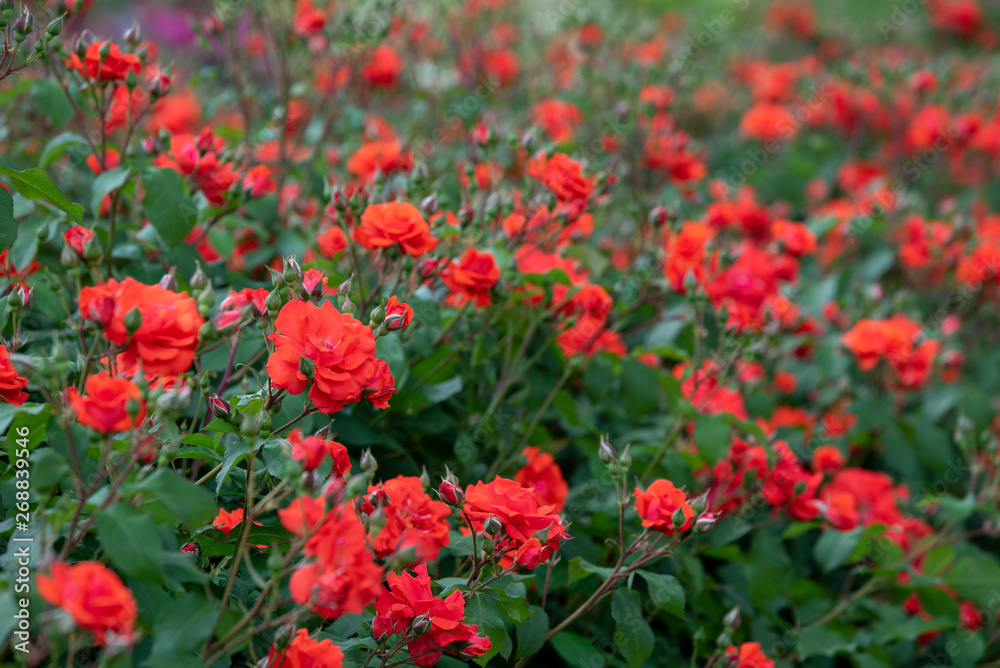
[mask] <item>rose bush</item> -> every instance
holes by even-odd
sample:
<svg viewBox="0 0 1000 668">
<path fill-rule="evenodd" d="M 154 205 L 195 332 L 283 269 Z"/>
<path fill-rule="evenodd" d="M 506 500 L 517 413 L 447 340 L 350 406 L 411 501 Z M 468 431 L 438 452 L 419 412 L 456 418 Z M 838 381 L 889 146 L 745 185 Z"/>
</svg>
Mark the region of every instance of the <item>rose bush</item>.
<svg viewBox="0 0 1000 668">
<path fill-rule="evenodd" d="M 612 2 L 542 6 L 498 0 L 445 3 L 195 2 L 190 30 L 173 30 L 178 9 L 150 7 L 155 23 L 114 34 L 90 1 L 47 1 L 24 10 L 0 0 L 0 433 L 0 629 L 3 665 L 197 668 L 493 665 L 776 667 L 988 666 L 1000 663 L 1000 512 L 998 330 L 1000 95 L 992 68 L 1000 16 L 985 1 L 929 0 L 919 12 L 893 6 L 866 24 L 870 39 L 843 31 L 834 7 L 794 0 L 623 15 Z"/>
</svg>

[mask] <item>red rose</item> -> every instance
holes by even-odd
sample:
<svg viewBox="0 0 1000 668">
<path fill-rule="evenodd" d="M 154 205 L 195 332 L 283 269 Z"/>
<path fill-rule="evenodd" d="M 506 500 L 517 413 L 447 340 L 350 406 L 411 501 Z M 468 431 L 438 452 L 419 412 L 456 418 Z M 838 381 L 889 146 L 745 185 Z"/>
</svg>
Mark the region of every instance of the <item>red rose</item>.
<svg viewBox="0 0 1000 668">
<path fill-rule="evenodd" d="M 328 454 L 333 461 L 333 474 L 342 477 L 350 471 L 351 465 L 346 447 L 336 441 L 325 439 L 315 436 L 303 437 L 299 429 L 295 429 L 287 437 L 290 445 L 292 458 L 301 463 L 305 471 L 310 471 L 316 469 Z"/>
<path fill-rule="evenodd" d="M 428 223 L 422 218 L 419 211 L 411 204 L 404 202 L 391 202 L 386 204 L 373 204 L 368 206 L 362 215 L 360 224 L 353 229 L 352 236 L 360 245 L 369 250 L 388 247 L 398 244 L 403 251 L 412 257 L 418 257 L 432 251 L 439 241 L 431 235 Z"/>
<path fill-rule="evenodd" d="M 53 563 L 48 575 L 39 574 L 36 581 L 39 593 L 46 601 L 65 610 L 78 626 L 93 633 L 97 644 L 104 645 L 115 641 L 132 642 L 138 610 L 135 598 L 117 575 L 98 562 L 86 561 L 71 565 L 60 562 Z"/>
<path fill-rule="evenodd" d="M 388 409 L 390 397 L 398 391 L 394 387 L 395 380 L 390 370 L 388 365 L 385 361 L 376 359 L 375 361 L 376 369 L 375 373 L 368 385 L 364 391 L 364 397 L 375 407 L 381 409 Z"/>
<path fill-rule="evenodd" d="M 687 501 L 684 491 L 676 488 L 670 480 L 660 479 L 650 484 L 646 491 L 635 488 L 636 509 L 642 520 L 642 525 L 670 536 L 676 531 L 686 531 L 691 528 L 695 514 L 693 509 Z M 684 520 L 679 527 L 675 525 L 674 516 L 679 509 Z"/>
<path fill-rule="evenodd" d="M 413 315 L 413 309 L 406 303 L 402 303 L 398 301 L 396 296 L 391 296 L 388 301 L 385 308 L 387 328 L 391 330 L 398 330 L 403 329 L 409 325 L 412 321 Z"/>
<path fill-rule="evenodd" d="M 305 555 L 315 560 L 298 568 L 290 579 L 289 590 L 293 599 L 300 604 L 308 604 L 314 612 L 331 619 L 344 614 L 359 614 L 377 597 L 382 579 L 382 570 L 374 561 L 374 554 L 367 548 L 365 530 L 357 516 L 345 506 L 336 507 L 324 514 L 321 503 L 309 499 L 297 501 L 278 514 L 284 526 L 297 535 L 309 535 L 305 545 Z M 317 509 L 322 514 L 317 518 Z"/>
<path fill-rule="evenodd" d="M 371 540 L 372 547 L 381 559 L 392 554 L 412 549 L 414 553 L 413 563 L 435 560 L 441 548 L 448 545 L 450 525 L 448 521 L 452 511 L 445 503 L 433 500 L 424 490 L 420 478 L 399 476 L 377 485 L 368 486 L 368 493 L 384 492 L 388 499 L 382 507 L 386 523 Z M 366 501 L 362 511 L 369 514 L 375 511 L 375 507 Z"/>
<path fill-rule="evenodd" d="M 308 302 L 294 300 L 283 306 L 275 321 L 276 332 L 268 336 L 275 344 L 275 350 L 268 359 L 267 372 L 275 386 L 294 394 L 300 394 L 309 388 L 309 399 L 324 414 L 336 413 L 346 405 L 358 402 L 380 370 L 375 357 L 375 340 L 371 329 L 348 314 L 341 313 L 328 301 L 319 306 Z M 303 357 L 314 364 L 315 370 L 311 380 L 300 369 Z"/>
<path fill-rule="evenodd" d="M 204 323 L 194 300 L 189 295 L 172 292 L 159 285 L 145 285 L 129 277 L 120 283 L 111 278 L 104 284 L 81 290 L 80 301 L 81 316 L 105 323 L 108 295 L 112 298 L 114 306 L 112 316 L 105 324 L 105 338 L 125 348 L 123 361 L 130 366 L 141 361 L 144 373 L 150 375 L 177 375 L 190 369 L 198 342 L 199 330 Z M 139 328 L 130 336 L 125 324 L 125 315 L 137 308 L 142 319 Z"/>
<path fill-rule="evenodd" d="M 742 643 L 738 650 L 734 646 L 730 646 L 726 651 L 725 656 L 728 662 L 724 665 L 734 668 L 773 668 L 775 663 L 764 654 L 759 643 L 754 642 Z"/>
<path fill-rule="evenodd" d="M 489 483 L 479 482 L 467 488 L 463 514 L 476 532 L 482 532 L 485 521 L 491 517 L 498 519 L 503 525 L 503 531 L 497 538 L 497 552 L 507 552 L 501 561 L 506 567 L 513 563 L 513 552 L 541 532 L 545 538 L 541 561 L 547 560 L 558 548 L 562 539 L 568 537 L 560 519 L 551 506 L 542 506 L 533 490 L 525 487 L 516 481 L 498 477 Z"/>
<path fill-rule="evenodd" d="M 463 654 L 481 656 L 492 647 L 489 638 L 477 635 L 478 626 L 462 623 L 465 618 L 465 600 L 461 591 L 456 589 L 443 599 L 434 597 L 426 565 L 421 565 L 414 570 L 413 575 L 404 571 L 400 574 L 391 573 L 387 574 L 387 584 L 375 604 L 376 616 L 373 625 L 373 633 L 402 633 L 416 617 L 424 616 L 431 622 L 426 632 L 408 642 L 407 649 L 413 663 L 422 666 L 435 666 L 440 659 L 442 650 L 455 655 L 458 647 Z"/>
<path fill-rule="evenodd" d="M 28 380 L 17 373 L 12 363 L 6 346 L 0 344 L 0 399 L 8 403 L 19 406 L 27 400 L 28 396 L 23 390 L 28 385 Z"/>
<path fill-rule="evenodd" d="M 140 73 L 141 69 L 141 62 L 136 54 L 123 54 L 117 44 L 108 41 L 94 43 L 89 46 L 82 62 L 76 54 L 72 54 L 66 65 L 92 80 L 107 81 L 123 81 L 129 72 Z M 106 55 L 102 54 L 102 50 L 106 51 Z"/>
<path fill-rule="evenodd" d="M 329 639 L 318 641 L 311 639 L 306 629 L 299 629 L 296 633 L 286 649 L 280 652 L 273 646 L 270 651 L 266 662 L 268 666 L 291 668 L 342 668 L 344 656 L 342 650 Z"/>
<path fill-rule="evenodd" d="M 551 506 L 555 512 L 559 512 L 564 508 L 566 498 L 568 494 L 568 486 L 559 467 L 555 462 L 551 454 L 540 452 L 539 447 L 528 447 L 522 452 L 528 461 L 515 475 L 516 481 L 526 487 L 534 490 L 540 505 Z"/>
<path fill-rule="evenodd" d="M 489 306 L 491 302 L 490 293 L 491 288 L 498 282 L 500 275 L 500 269 L 491 253 L 481 252 L 469 247 L 458 260 L 448 263 L 440 273 L 441 279 L 460 302 L 473 302 L 477 307 Z"/>
<path fill-rule="evenodd" d="M 113 377 L 106 372 L 100 372 L 87 378 L 84 385 L 85 394 L 81 396 L 75 387 L 70 387 L 67 391 L 67 398 L 80 424 L 94 429 L 103 434 L 126 431 L 136 428 L 146 416 L 146 405 L 142 399 L 140 390 L 136 384 L 129 379 Z M 134 401 L 139 409 L 130 417 L 129 410 L 129 403 Z"/>
</svg>

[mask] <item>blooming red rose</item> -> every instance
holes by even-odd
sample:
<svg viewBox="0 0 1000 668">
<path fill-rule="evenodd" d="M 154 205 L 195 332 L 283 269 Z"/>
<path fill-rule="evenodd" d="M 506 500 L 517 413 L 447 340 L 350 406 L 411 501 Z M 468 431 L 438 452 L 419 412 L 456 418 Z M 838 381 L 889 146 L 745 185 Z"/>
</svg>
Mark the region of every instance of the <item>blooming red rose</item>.
<svg viewBox="0 0 1000 668">
<path fill-rule="evenodd" d="M 835 472 L 844 466 L 844 459 L 843 455 L 838 447 L 833 445 L 824 445 L 819 447 L 813 452 L 812 459 L 812 467 L 813 471 L 819 471 L 829 473 Z"/>
<path fill-rule="evenodd" d="M 264 165 L 259 165 L 250 169 L 244 178 L 242 184 L 243 188 L 247 191 L 250 197 L 257 198 L 272 193 L 276 190 L 276 183 L 272 177 L 270 168 Z"/>
<path fill-rule="evenodd" d="M 290 579 L 289 590 L 294 600 L 300 604 L 308 604 L 313 611 L 327 618 L 333 619 L 343 614 L 358 614 L 377 597 L 382 579 L 382 570 L 374 561 L 374 554 L 367 548 L 365 530 L 356 514 L 345 505 L 337 506 L 326 513 L 322 501 L 303 497 L 278 512 L 282 524 L 295 535 L 308 536 L 304 550 L 310 561 L 298 567 Z"/>
<path fill-rule="evenodd" d="M 28 396 L 23 390 L 28 384 L 28 380 L 19 374 L 12 364 L 9 353 L 5 345 L 0 344 L 0 399 L 7 403 L 20 406 L 27 400 Z"/>
<path fill-rule="evenodd" d="M 477 307 L 489 306 L 491 302 L 490 295 L 490 290 L 498 282 L 500 275 L 500 269 L 494 257 L 490 253 L 478 251 L 469 247 L 458 260 L 448 263 L 440 273 L 441 279 L 460 302 L 473 302 Z"/>
<path fill-rule="evenodd" d="M 387 584 L 375 604 L 376 614 L 372 632 L 393 633 L 403 633 L 417 617 L 424 617 L 430 620 L 430 626 L 426 631 L 408 642 L 407 649 L 413 663 L 422 666 L 433 666 L 437 664 L 443 651 L 453 655 L 461 653 L 472 656 L 481 656 L 493 646 L 488 637 L 477 635 L 478 629 L 476 625 L 462 623 L 465 618 L 465 600 L 460 590 L 456 589 L 443 599 L 434 597 L 426 565 L 422 564 L 415 569 L 412 575 L 404 571 L 400 574 L 391 573 L 387 575 Z"/>
<path fill-rule="evenodd" d="M 81 290 L 80 307 L 82 317 L 105 323 L 105 338 L 125 348 L 124 359 L 129 366 L 141 361 L 144 373 L 151 375 L 176 375 L 190 369 L 198 342 L 199 330 L 205 320 L 199 315 L 195 301 L 189 295 L 172 292 L 159 285 L 145 285 L 129 277 L 120 283 L 111 278 L 104 284 Z M 125 324 L 125 316 L 135 308 L 141 316 L 141 326 L 130 336 Z M 112 316 L 106 321 L 109 296 L 113 304 Z"/>
<path fill-rule="evenodd" d="M 130 644 L 133 640 L 138 607 L 134 596 L 117 575 L 102 564 L 91 560 L 70 565 L 60 562 L 53 563 L 48 574 L 39 574 L 36 579 L 39 594 L 48 602 L 65 610 L 79 627 L 93 633 L 97 644 L 103 645 L 118 641 Z"/>
<path fill-rule="evenodd" d="M 557 153 L 547 160 L 544 153 L 539 153 L 536 157 L 530 160 L 528 168 L 529 175 L 538 180 L 550 190 L 560 202 L 572 200 L 586 200 L 593 191 L 594 180 L 584 176 L 582 165 L 565 154 Z"/>
<path fill-rule="evenodd" d="M 84 395 L 80 395 L 75 387 L 70 387 L 67 391 L 67 398 L 79 423 L 103 434 L 126 431 L 136 428 L 146 416 L 146 407 L 139 388 L 132 380 L 115 377 L 106 372 L 100 372 L 87 378 L 84 385 Z M 130 402 L 134 402 L 135 411 L 130 416 L 129 409 Z"/>
<path fill-rule="evenodd" d="M 731 661 L 724 664 L 733 668 L 774 668 L 775 663 L 765 655 L 759 643 L 753 642 L 748 642 L 741 645 L 738 650 L 735 646 L 730 646 L 725 653 L 725 658 Z"/>
<path fill-rule="evenodd" d="M 497 552 L 508 552 L 502 559 L 503 565 L 508 566 L 513 562 L 514 552 L 533 537 L 544 538 L 542 561 L 547 560 L 558 548 L 562 539 L 568 536 L 560 518 L 551 506 L 541 505 L 535 492 L 514 480 L 498 477 L 489 483 L 479 482 L 466 488 L 463 516 L 469 521 L 476 532 L 482 532 L 485 521 L 491 517 L 498 519 L 503 525 L 503 531 L 497 538 Z"/>
<path fill-rule="evenodd" d="M 660 479 L 650 484 L 646 491 L 635 488 L 636 509 L 642 520 L 642 526 L 670 535 L 677 531 L 686 531 L 691 528 L 695 514 L 683 490 L 677 489 L 670 480 Z M 674 522 L 674 516 L 679 509 L 682 519 L 679 526 Z"/>
<path fill-rule="evenodd" d="M 141 62 L 136 54 L 123 54 L 117 44 L 109 41 L 94 42 L 87 48 L 83 61 L 73 52 L 65 65 L 76 70 L 82 75 L 92 80 L 105 81 L 124 81 L 129 72 L 140 73 L 141 69 Z M 102 54 L 102 50 L 107 51 L 106 55 Z"/>
<path fill-rule="evenodd" d="M 399 75 L 403 68 L 403 61 L 391 46 L 383 45 L 378 47 L 372 52 L 371 59 L 362 67 L 361 74 L 369 84 L 379 87 L 392 87 L 396 82 Z"/>
<path fill-rule="evenodd" d="M 268 359 L 267 371 L 274 385 L 293 394 L 300 394 L 309 388 L 309 399 L 323 414 L 335 413 L 348 404 L 358 402 L 380 370 L 375 357 L 375 340 L 371 329 L 348 314 L 341 313 L 328 301 L 319 306 L 305 301 L 293 300 L 282 308 L 275 321 L 276 332 L 268 336 L 275 344 L 275 350 Z M 303 373 L 301 359 L 311 360 L 315 368 L 311 379 Z"/>
<path fill-rule="evenodd" d="M 522 453 L 527 459 L 527 463 L 515 473 L 515 480 L 524 486 L 533 489 L 539 501 L 539 505 L 552 506 L 555 513 L 560 511 L 564 508 L 566 498 L 568 494 L 568 486 L 559 467 L 550 453 L 542 453 L 538 447 L 527 447 Z"/>
<path fill-rule="evenodd" d="M 301 463 L 304 471 L 310 471 L 318 468 L 328 454 L 331 458 L 333 463 L 332 474 L 341 477 L 345 476 L 351 469 L 351 464 L 346 447 L 338 442 L 316 436 L 303 437 L 299 429 L 295 429 L 287 437 L 290 445 L 292 458 Z"/>
<path fill-rule="evenodd" d="M 276 668 L 342 668 L 344 655 L 340 647 L 334 644 L 329 638 L 318 641 L 311 639 L 307 629 L 298 629 L 286 649 L 279 651 L 273 645 L 269 653 L 266 665 Z"/>
<path fill-rule="evenodd" d="M 414 558 L 410 563 L 436 560 L 439 550 L 448 544 L 450 525 L 448 521 L 451 511 L 446 504 L 432 499 L 424 490 L 419 477 L 400 476 L 368 487 L 369 499 L 375 492 L 384 492 L 387 498 L 382 507 L 385 523 L 371 539 L 372 548 L 381 559 L 395 553 L 413 549 Z M 375 511 L 375 507 L 367 500 L 361 510 L 369 514 Z"/>
<path fill-rule="evenodd" d="M 343 231 L 340 227 L 335 225 L 328 228 L 318 234 L 316 239 L 320 254 L 324 257 L 332 259 L 347 248 L 347 238 Z"/>
<path fill-rule="evenodd" d="M 356 226 L 352 232 L 353 239 L 366 249 L 372 250 L 389 247 L 398 244 L 405 253 L 413 257 L 418 257 L 432 251 L 439 241 L 431 235 L 428 224 L 413 205 L 405 202 L 391 202 L 384 204 L 373 204 L 368 206 L 361 217 L 360 225 Z"/>
</svg>

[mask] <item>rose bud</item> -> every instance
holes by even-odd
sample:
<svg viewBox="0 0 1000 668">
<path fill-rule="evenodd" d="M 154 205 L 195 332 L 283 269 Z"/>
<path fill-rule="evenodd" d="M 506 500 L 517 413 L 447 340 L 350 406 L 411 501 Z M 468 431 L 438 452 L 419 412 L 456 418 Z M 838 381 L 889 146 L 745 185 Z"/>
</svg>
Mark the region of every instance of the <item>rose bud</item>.
<svg viewBox="0 0 1000 668">
<path fill-rule="evenodd" d="M 441 499 L 446 503 L 453 506 L 460 507 L 464 502 L 464 493 L 459 486 L 447 480 L 443 480 L 438 489 L 438 493 Z"/>
</svg>

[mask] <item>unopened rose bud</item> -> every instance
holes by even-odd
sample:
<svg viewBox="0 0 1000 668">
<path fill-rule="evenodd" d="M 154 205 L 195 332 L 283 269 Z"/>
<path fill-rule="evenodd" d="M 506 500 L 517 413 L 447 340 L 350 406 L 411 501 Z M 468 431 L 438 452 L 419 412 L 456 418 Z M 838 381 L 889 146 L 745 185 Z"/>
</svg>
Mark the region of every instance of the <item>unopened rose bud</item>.
<svg viewBox="0 0 1000 668">
<path fill-rule="evenodd" d="M 304 375 L 308 379 L 312 379 L 315 374 L 316 366 L 314 361 L 306 357 L 300 357 L 298 368 L 300 373 Z"/>
<path fill-rule="evenodd" d="M 301 284 L 304 277 L 304 273 L 296 259 L 293 257 L 286 257 L 283 261 L 283 277 L 288 285 L 296 285 Z"/>
<path fill-rule="evenodd" d="M 269 316 L 272 318 L 276 317 L 282 305 L 282 299 L 279 290 L 275 288 L 268 296 L 265 301 L 265 305 L 268 311 Z"/>
<path fill-rule="evenodd" d="M 603 438 L 602 438 L 600 442 L 598 455 L 601 461 L 607 465 L 618 458 L 618 453 L 612 445 Z"/>
<path fill-rule="evenodd" d="M 194 290 L 202 290 L 209 285 L 209 280 L 202 267 L 200 262 L 196 262 L 196 270 L 192 275 L 189 284 Z"/>
<path fill-rule="evenodd" d="M 129 91 L 133 90 L 137 87 L 140 82 L 138 77 L 134 71 L 130 70 L 126 75 L 125 80 L 125 84 Z"/>
<path fill-rule="evenodd" d="M 687 517 L 683 511 L 683 508 L 679 508 L 672 514 L 672 521 L 675 529 L 679 529 L 684 526 L 687 521 Z"/>
<path fill-rule="evenodd" d="M 374 472 L 378 467 L 377 461 L 372 454 L 370 448 L 364 451 L 361 458 L 360 463 L 362 470 L 369 472 Z"/>
<path fill-rule="evenodd" d="M 691 500 L 689 504 L 692 508 L 695 514 L 700 514 L 704 511 L 707 506 L 708 493 L 707 492 Z"/>
<path fill-rule="evenodd" d="M 738 606 L 733 608 L 724 616 L 723 621 L 724 626 L 731 632 L 739 628 L 741 624 L 741 618 L 740 609 Z"/>
<path fill-rule="evenodd" d="M 186 543 L 181 547 L 179 551 L 184 554 L 192 554 L 196 555 L 200 552 L 198 545 L 194 543 Z"/>
<path fill-rule="evenodd" d="M 413 619 L 410 626 L 413 637 L 418 637 L 428 632 L 432 625 L 432 618 L 426 614 L 421 614 Z"/>
<path fill-rule="evenodd" d="M 385 305 L 384 302 L 382 304 L 371 311 L 370 316 L 370 325 L 373 329 L 385 321 L 386 317 Z"/>
<path fill-rule="evenodd" d="M 347 296 L 343 302 L 340 309 L 342 313 L 345 313 L 353 316 L 357 314 L 357 306 Z"/>
<path fill-rule="evenodd" d="M 490 516 L 484 523 L 483 528 L 484 532 L 492 537 L 496 537 L 503 529 L 503 524 L 496 516 Z"/>
<path fill-rule="evenodd" d="M 391 621 L 387 616 L 381 615 L 376 615 L 372 622 L 372 637 L 378 642 L 383 642 L 393 634 L 393 625 Z"/>
<path fill-rule="evenodd" d="M 439 204 L 438 199 L 435 195 L 429 195 L 420 201 L 420 208 L 423 214 L 428 216 L 432 215 L 438 211 Z"/>
<path fill-rule="evenodd" d="M 379 488 L 372 492 L 368 496 L 368 503 L 373 506 L 378 507 L 387 505 L 389 502 L 389 497 L 385 489 Z"/>
<path fill-rule="evenodd" d="M 230 404 L 224 401 L 216 395 L 209 398 L 209 406 L 214 417 L 229 422 L 232 420 L 232 410 Z"/>
<path fill-rule="evenodd" d="M 623 469 L 629 469 L 633 461 L 629 452 L 630 444 L 626 444 L 625 448 L 620 456 L 619 461 Z"/>
<path fill-rule="evenodd" d="M 426 466 L 422 466 L 422 471 L 419 477 L 422 487 L 425 489 L 429 487 L 431 483 L 430 477 L 427 471 Z"/>
<path fill-rule="evenodd" d="M 159 280 L 158 284 L 165 289 L 171 291 L 176 291 L 178 287 L 174 269 L 172 269 Z"/>
<path fill-rule="evenodd" d="M 652 209 L 649 214 L 648 219 L 651 224 L 658 227 L 666 223 L 669 217 L 666 208 L 659 206 Z"/>
<path fill-rule="evenodd" d="M 85 245 L 84 249 L 83 258 L 86 263 L 93 266 L 99 264 L 103 257 L 103 249 L 96 235 Z"/>
<path fill-rule="evenodd" d="M 20 43 L 26 36 L 32 32 L 33 28 L 33 15 L 25 8 L 21 14 L 12 26 L 16 36 L 20 38 L 16 40 Z"/>
<path fill-rule="evenodd" d="M 443 480 L 439 486 L 438 493 L 441 499 L 446 503 L 453 506 L 460 507 L 464 502 L 464 493 L 459 486 L 447 480 Z"/>
<path fill-rule="evenodd" d="M 345 298 L 352 292 L 353 288 L 353 274 L 341 283 L 337 288 L 337 295 Z"/>
<path fill-rule="evenodd" d="M 141 30 L 137 21 L 134 21 L 132 25 L 124 34 L 123 38 L 126 43 L 133 45 L 138 45 L 141 41 Z"/>
<path fill-rule="evenodd" d="M 101 44 L 98 53 L 99 53 L 100 61 L 103 62 L 110 56 L 111 50 L 111 41 L 106 41 Z"/>
<path fill-rule="evenodd" d="M 136 332 L 142 325 L 143 319 L 139 307 L 134 307 L 124 315 L 124 323 L 128 337 Z"/>
<path fill-rule="evenodd" d="M 702 515 L 696 520 L 694 528 L 696 533 L 702 534 L 711 531 L 716 525 L 718 518 L 718 513 L 707 513 Z"/>
</svg>

